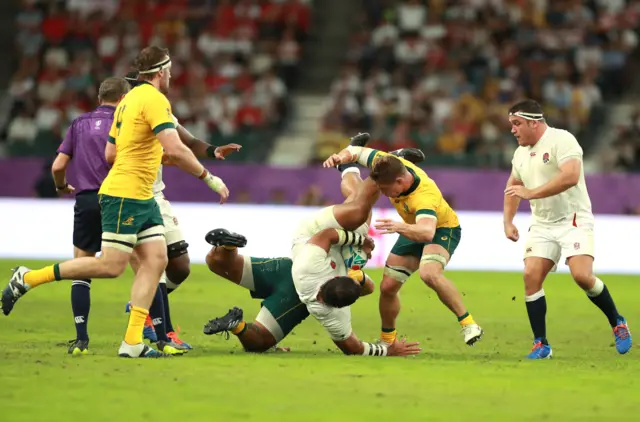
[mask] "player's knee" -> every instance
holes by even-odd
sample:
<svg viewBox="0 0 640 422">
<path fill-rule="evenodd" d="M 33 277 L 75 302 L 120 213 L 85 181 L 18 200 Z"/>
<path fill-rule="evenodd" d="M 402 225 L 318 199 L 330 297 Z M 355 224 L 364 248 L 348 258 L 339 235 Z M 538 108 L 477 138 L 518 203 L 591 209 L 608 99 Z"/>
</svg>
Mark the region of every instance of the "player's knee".
<svg viewBox="0 0 640 422">
<path fill-rule="evenodd" d="M 217 248 L 213 247 L 209 252 L 206 257 L 206 263 L 210 271 L 215 273 L 219 272 L 223 265 L 225 261 L 222 256 L 218 251 L 217 253 Z"/>
<path fill-rule="evenodd" d="M 525 266 L 525 269 L 523 273 L 523 278 L 525 286 L 525 293 L 528 295 L 532 295 L 540 290 L 544 280 L 544 275 L 541 270 L 534 267 L 529 267 Z"/>
<path fill-rule="evenodd" d="M 173 283 L 177 285 L 181 284 L 185 280 L 189 277 L 190 273 L 190 261 L 188 255 L 181 255 L 179 258 L 169 259 L 166 270 L 167 278 Z"/>
<path fill-rule="evenodd" d="M 579 286 L 585 290 L 589 289 L 593 286 L 594 278 L 591 270 L 587 269 L 571 269 L 571 273 L 572 277 Z"/>
<path fill-rule="evenodd" d="M 125 272 L 128 261 L 120 259 L 118 260 L 103 260 L 102 265 L 101 278 L 106 278 L 108 279 L 113 278 L 117 278 Z"/>
<path fill-rule="evenodd" d="M 399 291 L 402 286 L 401 282 L 388 276 L 385 276 L 382 281 L 380 285 L 380 294 L 384 296 L 393 296 L 397 295 Z"/>
</svg>

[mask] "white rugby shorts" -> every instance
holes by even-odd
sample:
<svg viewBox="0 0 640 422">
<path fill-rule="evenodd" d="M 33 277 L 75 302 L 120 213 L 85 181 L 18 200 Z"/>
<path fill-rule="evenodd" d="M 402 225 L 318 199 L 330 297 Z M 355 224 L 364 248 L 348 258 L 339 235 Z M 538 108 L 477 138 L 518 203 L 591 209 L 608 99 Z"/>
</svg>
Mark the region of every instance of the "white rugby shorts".
<svg viewBox="0 0 640 422">
<path fill-rule="evenodd" d="M 165 198 L 163 194 L 159 194 L 154 197 L 160 209 L 163 220 L 166 240 L 167 245 L 171 245 L 185 240 L 184 236 L 179 226 L 178 218 L 173 213 L 170 202 Z"/>
<path fill-rule="evenodd" d="M 556 270 L 562 255 L 566 258 L 581 255 L 587 255 L 595 258 L 594 251 L 594 241 L 593 222 L 577 223 L 575 219 L 569 219 L 558 223 L 535 223 L 530 227 L 527 240 L 525 246 L 524 258 L 533 257 L 539 257 L 546 258 L 554 262 L 554 266 L 552 272 Z"/>
</svg>

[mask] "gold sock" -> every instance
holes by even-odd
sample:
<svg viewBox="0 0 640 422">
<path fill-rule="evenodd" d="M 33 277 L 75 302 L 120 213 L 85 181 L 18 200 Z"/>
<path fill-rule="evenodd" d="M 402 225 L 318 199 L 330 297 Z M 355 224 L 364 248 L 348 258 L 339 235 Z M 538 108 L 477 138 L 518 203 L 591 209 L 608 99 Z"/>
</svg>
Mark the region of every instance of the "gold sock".
<svg viewBox="0 0 640 422">
<path fill-rule="evenodd" d="M 58 264 L 56 264 L 37 270 L 32 270 L 24 274 L 24 282 L 28 287 L 30 289 L 34 288 L 42 284 L 49 283 L 60 279 Z"/>
<path fill-rule="evenodd" d="M 142 343 L 143 339 L 143 331 L 146 318 L 149 314 L 148 310 L 134 306 L 132 306 L 130 310 L 130 316 L 127 329 L 125 336 L 125 342 L 130 345 L 134 345 Z"/>
<path fill-rule="evenodd" d="M 380 337 L 381 341 L 382 341 L 388 344 L 392 344 L 395 341 L 397 333 L 395 329 L 392 329 L 392 331 L 389 331 L 389 329 L 385 329 L 383 328 L 381 332 L 381 336 Z"/>
<path fill-rule="evenodd" d="M 472 315 L 468 313 L 466 313 L 466 314 L 459 318 L 459 322 L 462 327 L 472 324 L 476 324 L 476 322 L 474 320 Z"/>
<path fill-rule="evenodd" d="M 234 335 L 238 335 L 242 333 L 246 329 L 246 325 L 245 321 L 241 321 L 238 325 L 231 330 L 231 331 Z"/>
</svg>

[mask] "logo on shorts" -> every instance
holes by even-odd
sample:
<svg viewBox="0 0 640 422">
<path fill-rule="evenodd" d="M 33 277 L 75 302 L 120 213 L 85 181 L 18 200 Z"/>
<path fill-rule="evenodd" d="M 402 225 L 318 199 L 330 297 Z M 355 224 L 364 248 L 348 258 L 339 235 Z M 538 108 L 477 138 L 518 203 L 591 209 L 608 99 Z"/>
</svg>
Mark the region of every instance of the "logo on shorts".
<svg viewBox="0 0 640 422">
<path fill-rule="evenodd" d="M 525 252 L 527 253 L 531 253 L 532 251 L 532 247 L 528 247 Z"/>
<path fill-rule="evenodd" d="M 331 261 L 330 265 L 332 269 L 336 269 L 336 263 L 333 261 Z"/>
<path fill-rule="evenodd" d="M 445 241 L 449 238 L 446 236 L 442 236 L 441 239 L 443 241 Z"/>
<path fill-rule="evenodd" d="M 131 226 L 132 225 L 134 221 L 134 217 L 132 216 L 130 217 L 129 217 L 120 224 L 127 226 Z"/>
<path fill-rule="evenodd" d="M 549 161 L 549 153 L 544 153 L 542 159 L 544 164 L 547 164 Z"/>
<path fill-rule="evenodd" d="M 575 242 L 574 244 L 574 248 L 575 250 L 579 250 L 580 248 L 580 244 L 579 242 Z"/>
</svg>

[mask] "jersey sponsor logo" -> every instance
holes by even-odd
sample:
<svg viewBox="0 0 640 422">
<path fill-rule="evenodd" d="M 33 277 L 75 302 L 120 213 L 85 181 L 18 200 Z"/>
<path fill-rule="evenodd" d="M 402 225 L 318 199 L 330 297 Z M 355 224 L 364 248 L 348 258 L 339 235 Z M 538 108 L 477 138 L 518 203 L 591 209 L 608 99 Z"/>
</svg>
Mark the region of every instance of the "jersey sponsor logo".
<svg viewBox="0 0 640 422">
<path fill-rule="evenodd" d="M 131 226 L 132 225 L 134 221 L 134 217 L 132 216 L 130 217 L 129 217 L 120 224 L 127 226 Z"/>
<path fill-rule="evenodd" d="M 527 247 L 525 252 L 527 253 L 531 253 L 532 251 L 532 247 Z"/>
<path fill-rule="evenodd" d="M 535 157 L 536 156 L 536 152 L 531 152 L 530 155 L 530 157 Z"/>
<path fill-rule="evenodd" d="M 546 164 L 549 162 L 549 153 L 544 153 L 542 159 L 543 163 Z"/>
<path fill-rule="evenodd" d="M 574 250 L 579 250 L 580 248 L 580 244 L 579 242 L 575 242 L 574 245 Z"/>
<path fill-rule="evenodd" d="M 174 216 L 172 217 L 174 225 L 178 226 L 178 221 L 177 217 Z"/>
</svg>

